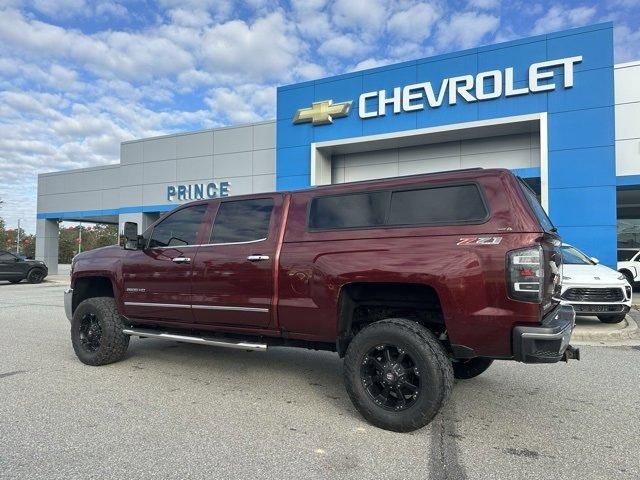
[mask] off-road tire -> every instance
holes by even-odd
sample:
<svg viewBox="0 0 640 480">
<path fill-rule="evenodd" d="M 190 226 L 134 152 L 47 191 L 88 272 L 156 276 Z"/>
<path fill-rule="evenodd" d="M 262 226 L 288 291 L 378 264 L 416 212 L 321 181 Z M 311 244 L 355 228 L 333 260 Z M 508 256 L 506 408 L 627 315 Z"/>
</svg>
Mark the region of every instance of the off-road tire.
<svg viewBox="0 0 640 480">
<path fill-rule="evenodd" d="M 45 276 L 44 271 L 40 268 L 32 268 L 28 273 L 26 278 L 28 282 L 32 284 L 36 284 L 40 283 L 44 280 Z"/>
<path fill-rule="evenodd" d="M 486 371 L 490 367 L 494 360 L 490 359 L 478 357 L 466 360 L 456 360 L 452 362 L 454 377 L 457 379 L 470 379 L 476 377 Z"/>
<path fill-rule="evenodd" d="M 598 315 L 597 317 L 602 323 L 613 324 L 619 323 L 623 321 L 625 319 L 626 315 L 627 314 L 617 314 L 613 315 Z"/>
<path fill-rule="evenodd" d="M 74 350 L 80 361 L 85 364 L 95 366 L 103 365 L 119 361 L 125 356 L 129 343 L 130 337 L 122 332 L 125 326 L 117 310 L 115 300 L 110 297 L 96 297 L 84 300 L 79 304 L 74 313 L 71 324 L 71 337 Z M 84 346 L 81 336 L 81 327 L 84 319 L 93 314 L 101 330 L 99 346 L 93 351 Z"/>
<path fill-rule="evenodd" d="M 350 343 L 344 359 L 344 378 L 346 389 L 356 409 L 368 421 L 379 428 L 399 432 L 407 432 L 416 430 L 428 424 L 444 405 L 452 389 L 453 381 L 453 368 L 444 348 L 432 333 L 422 325 L 410 320 L 398 318 L 391 318 L 372 323 L 361 330 Z M 382 344 L 396 346 L 409 354 L 420 371 L 420 382 L 418 394 L 413 404 L 403 411 L 390 411 L 375 403 L 365 388 L 361 376 L 361 368 L 368 352 Z"/>
</svg>

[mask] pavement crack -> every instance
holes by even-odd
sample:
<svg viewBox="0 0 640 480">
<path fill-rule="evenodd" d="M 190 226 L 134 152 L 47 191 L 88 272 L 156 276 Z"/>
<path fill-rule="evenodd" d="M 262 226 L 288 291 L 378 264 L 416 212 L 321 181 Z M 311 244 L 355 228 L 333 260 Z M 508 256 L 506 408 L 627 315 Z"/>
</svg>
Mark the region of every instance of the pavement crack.
<svg viewBox="0 0 640 480">
<path fill-rule="evenodd" d="M 27 373 L 27 371 L 22 370 L 18 370 L 16 371 L 12 371 L 4 373 L 0 373 L 0 378 L 4 378 L 20 374 Z"/>
<path fill-rule="evenodd" d="M 429 478 L 432 480 L 467 480 L 468 478 L 464 467 L 461 462 L 458 441 L 462 436 L 457 433 L 454 420 L 455 416 L 455 407 L 452 401 L 448 406 L 443 409 L 433 422 L 431 428 L 431 441 L 429 461 Z"/>
</svg>

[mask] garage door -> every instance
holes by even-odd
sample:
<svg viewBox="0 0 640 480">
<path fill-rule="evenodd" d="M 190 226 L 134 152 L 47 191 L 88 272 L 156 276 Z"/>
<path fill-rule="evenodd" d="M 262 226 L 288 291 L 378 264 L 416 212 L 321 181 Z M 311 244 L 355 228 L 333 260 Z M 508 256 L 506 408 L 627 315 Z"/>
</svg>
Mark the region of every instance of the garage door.
<svg viewBox="0 0 640 480">
<path fill-rule="evenodd" d="M 336 155 L 332 156 L 331 183 L 338 183 L 434 172 L 448 170 L 480 167 L 485 168 L 531 168 L 540 166 L 540 148 L 539 131 L 521 134 L 509 135 L 391 149 Z"/>
</svg>

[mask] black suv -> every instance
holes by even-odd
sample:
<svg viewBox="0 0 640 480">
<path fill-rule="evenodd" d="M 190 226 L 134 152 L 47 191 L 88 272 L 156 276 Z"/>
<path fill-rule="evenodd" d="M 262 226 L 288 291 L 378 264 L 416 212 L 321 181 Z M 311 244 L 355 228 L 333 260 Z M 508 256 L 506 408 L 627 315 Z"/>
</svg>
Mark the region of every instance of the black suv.
<svg viewBox="0 0 640 480">
<path fill-rule="evenodd" d="M 18 283 L 25 279 L 30 283 L 40 283 L 48 274 L 48 269 L 44 262 L 33 260 L 26 260 L 7 251 L 0 250 L 0 280 L 7 280 L 12 283 Z"/>
</svg>

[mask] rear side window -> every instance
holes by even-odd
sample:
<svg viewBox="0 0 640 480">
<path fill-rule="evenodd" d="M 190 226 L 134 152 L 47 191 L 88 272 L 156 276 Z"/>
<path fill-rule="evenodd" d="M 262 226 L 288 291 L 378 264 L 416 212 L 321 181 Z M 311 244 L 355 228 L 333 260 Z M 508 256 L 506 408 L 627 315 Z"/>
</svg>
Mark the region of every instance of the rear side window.
<svg viewBox="0 0 640 480">
<path fill-rule="evenodd" d="M 372 192 L 366 193 L 319 197 L 312 200 L 310 211 L 309 225 L 310 229 L 333 229 L 360 228 L 382 226 L 384 222 L 388 203 L 388 192 Z"/>
<path fill-rule="evenodd" d="M 203 220 L 204 215 L 207 209 L 207 204 L 184 208 L 168 216 L 154 227 L 148 246 L 150 248 L 178 246 L 192 245 L 196 242 L 198 230 Z"/>
<path fill-rule="evenodd" d="M 398 191 L 392 193 L 388 225 L 401 225 L 450 224 L 478 222 L 484 220 L 488 213 L 478 188 L 476 185 L 459 185 L 445 187 Z"/>
<path fill-rule="evenodd" d="M 543 208 L 536 195 L 526 183 L 521 179 L 519 179 L 523 191 L 532 209 L 544 231 L 549 232 L 555 232 L 556 229 Z"/>
<path fill-rule="evenodd" d="M 450 224 L 481 222 L 487 218 L 488 212 L 478 186 L 474 184 L 467 184 L 404 190 L 382 191 L 319 197 L 312 199 L 309 215 L 309 228 L 319 230 L 397 226 Z"/>
<path fill-rule="evenodd" d="M 253 199 L 251 200 L 231 201 L 221 203 L 214 222 L 211 237 L 211 244 L 234 243 L 254 241 L 268 238 L 270 220 L 273 207 L 273 199 Z"/>
</svg>

